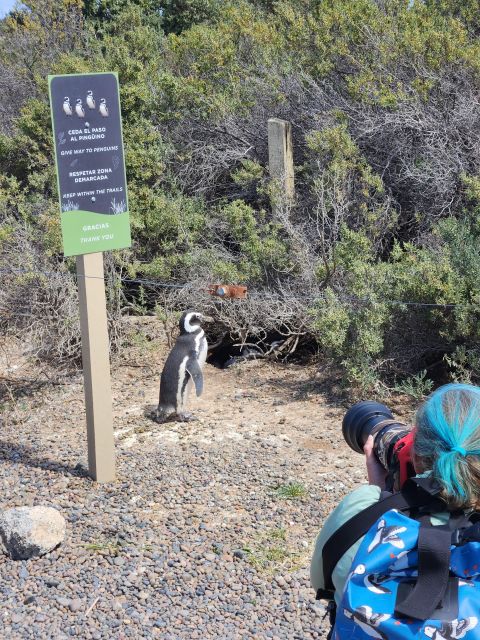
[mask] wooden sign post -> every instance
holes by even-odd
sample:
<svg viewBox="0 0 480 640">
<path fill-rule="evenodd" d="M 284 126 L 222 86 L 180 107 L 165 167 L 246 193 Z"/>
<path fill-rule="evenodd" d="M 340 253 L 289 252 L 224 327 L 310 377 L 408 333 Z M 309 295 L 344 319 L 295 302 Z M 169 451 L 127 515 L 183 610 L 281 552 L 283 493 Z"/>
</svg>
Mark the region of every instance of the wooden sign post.
<svg viewBox="0 0 480 640">
<path fill-rule="evenodd" d="M 86 409 L 89 472 L 91 477 L 99 482 L 107 482 L 115 480 L 115 457 L 113 427 L 109 353 L 103 259 L 103 253 L 94 253 L 76 257 L 79 295 L 80 319 L 82 338 L 82 357 L 84 377 L 84 389 Z"/>
<path fill-rule="evenodd" d="M 294 182 L 294 172 L 292 138 L 291 123 L 277 118 L 272 118 L 268 120 L 268 134 L 269 168 L 271 178 L 275 180 L 280 191 L 273 199 L 285 199 L 289 204 L 293 201 L 295 193 Z M 274 202 L 274 208 L 277 206 Z"/>
<path fill-rule="evenodd" d="M 127 247 L 131 245 L 118 83 L 117 74 L 111 73 L 48 76 L 64 251 L 65 256 L 76 256 L 78 282 L 87 429 L 89 472 L 91 477 L 99 482 L 109 482 L 115 480 L 115 460 L 107 319 L 103 259 L 103 251 Z"/>
</svg>

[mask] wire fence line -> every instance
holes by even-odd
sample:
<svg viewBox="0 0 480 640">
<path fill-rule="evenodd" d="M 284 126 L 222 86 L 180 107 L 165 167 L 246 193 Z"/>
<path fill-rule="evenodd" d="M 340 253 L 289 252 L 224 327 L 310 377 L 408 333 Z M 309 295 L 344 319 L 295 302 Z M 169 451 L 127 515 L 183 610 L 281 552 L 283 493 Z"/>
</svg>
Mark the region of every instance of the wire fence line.
<svg viewBox="0 0 480 640">
<path fill-rule="evenodd" d="M 422 308 L 427 308 L 450 309 L 456 308 L 471 309 L 480 309 L 480 303 L 432 303 L 416 301 L 383 299 L 381 300 L 376 300 L 335 292 L 336 298 L 342 302 L 350 302 L 358 304 L 384 304 L 394 306 L 406 306 Z M 5 269 L 1 268 L 0 273 L 8 275 L 30 275 L 62 277 L 79 279 L 80 278 L 105 280 L 106 277 L 58 271 L 41 271 L 30 269 Z M 185 289 L 193 287 L 206 292 L 209 290 L 208 287 L 197 287 L 193 282 L 175 283 L 169 283 L 150 279 L 123 277 L 118 277 L 118 281 L 122 283 L 143 285 L 155 288 Z M 316 302 L 321 302 L 326 300 L 326 296 L 305 294 L 300 297 Z M 264 292 L 260 291 L 249 291 L 249 296 L 256 295 L 264 296 Z M 19 313 L 16 315 L 23 315 Z"/>
<path fill-rule="evenodd" d="M 0 273 L 8 275 L 37 275 L 61 277 L 73 277 L 77 279 L 81 278 L 105 280 L 105 277 L 101 276 L 93 276 L 82 274 L 58 271 L 49 272 L 47 271 L 41 271 L 30 269 L 5 269 L 1 268 Z M 122 282 L 149 284 L 169 288 L 183 288 L 189 283 L 166 283 L 158 281 L 143 279 L 122 278 L 122 277 L 118 279 Z"/>
</svg>

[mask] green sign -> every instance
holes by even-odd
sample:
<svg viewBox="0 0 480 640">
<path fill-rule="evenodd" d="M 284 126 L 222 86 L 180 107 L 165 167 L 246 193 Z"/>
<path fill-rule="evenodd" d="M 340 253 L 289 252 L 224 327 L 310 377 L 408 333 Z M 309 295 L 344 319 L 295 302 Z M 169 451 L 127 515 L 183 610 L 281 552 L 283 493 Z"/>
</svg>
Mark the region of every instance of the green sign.
<svg viewBox="0 0 480 640">
<path fill-rule="evenodd" d="M 49 76 L 49 88 L 64 249 L 65 256 L 78 255 L 128 247 L 131 243 L 119 97 L 118 80 L 116 73 L 98 73 Z"/>
</svg>

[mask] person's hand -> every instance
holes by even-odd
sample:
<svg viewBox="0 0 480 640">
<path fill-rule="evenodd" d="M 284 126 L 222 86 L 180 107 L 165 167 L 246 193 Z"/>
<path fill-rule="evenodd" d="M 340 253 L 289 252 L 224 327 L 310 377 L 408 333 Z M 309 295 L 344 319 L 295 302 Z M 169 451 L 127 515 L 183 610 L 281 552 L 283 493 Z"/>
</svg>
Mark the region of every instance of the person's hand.
<svg viewBox="0 0 480 640">
<path fill-rule="evenodd" d="M 367 440 L 364 446 L 364 451 L 366 458 L 367 477 L 370 485 L 374 485 L 379 486 L 383 491 L 385 488 L 385 484 L 387 472 L 378 461 L 373 450 L 374 439 L 372 435 L 370 435 Z"/>
</svg>

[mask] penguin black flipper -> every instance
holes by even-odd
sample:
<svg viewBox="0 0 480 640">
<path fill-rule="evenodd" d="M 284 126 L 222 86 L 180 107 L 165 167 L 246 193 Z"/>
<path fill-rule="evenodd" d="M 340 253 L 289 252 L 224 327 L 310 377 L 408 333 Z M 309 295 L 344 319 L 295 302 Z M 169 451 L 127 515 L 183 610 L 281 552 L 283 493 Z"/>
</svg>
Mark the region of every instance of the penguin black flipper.
<svg viewBox="0 0 480 640">
<path fill-rule="evenodd" d="M 195 385 L 196 393 L 197 397 L 201 395 L 203 391 L 203 374 L 200 366 L 198 361 L 196 357 L 190 357 L 186 364 L 186 370 L 190 375 Z"/>
</svg>

